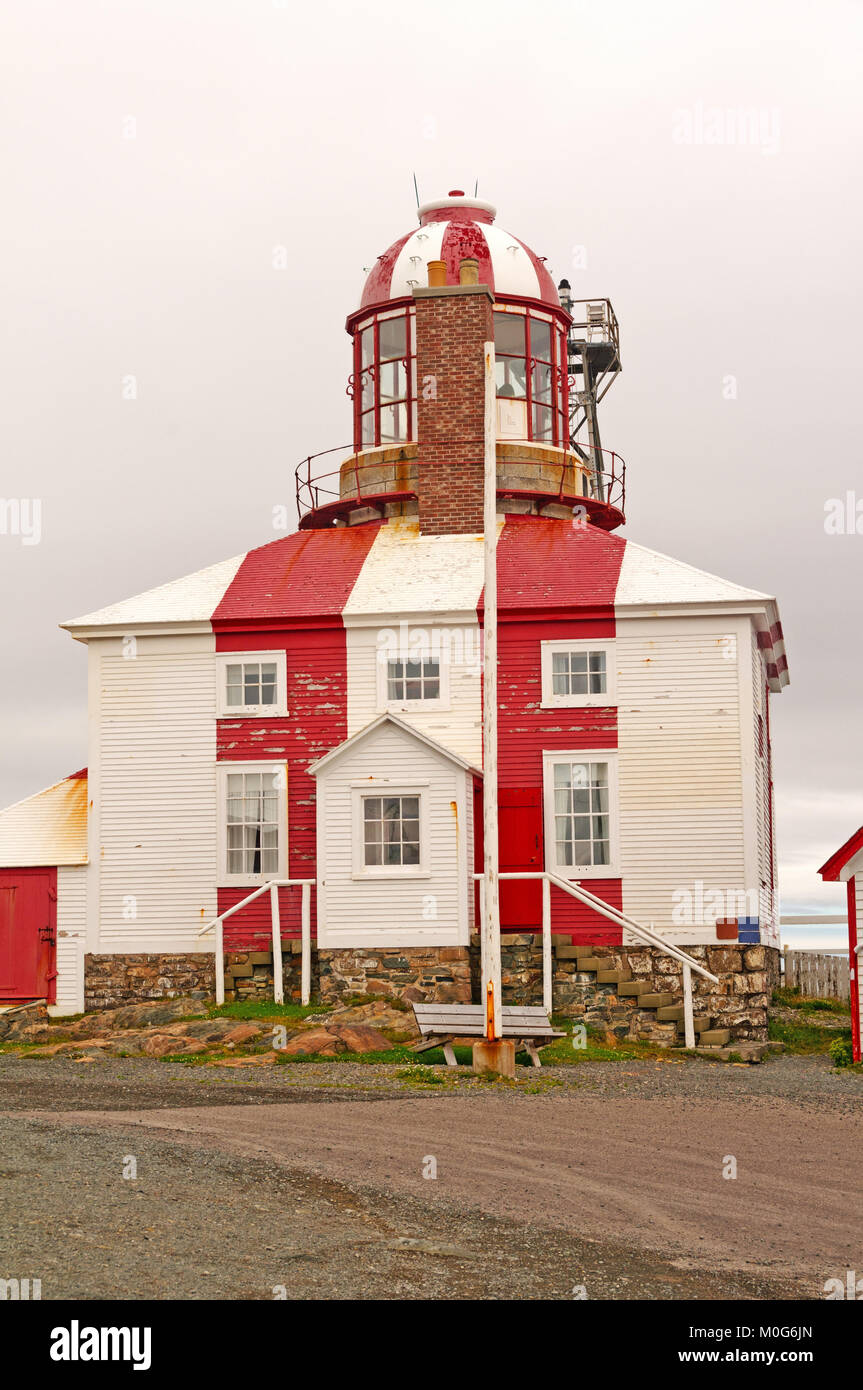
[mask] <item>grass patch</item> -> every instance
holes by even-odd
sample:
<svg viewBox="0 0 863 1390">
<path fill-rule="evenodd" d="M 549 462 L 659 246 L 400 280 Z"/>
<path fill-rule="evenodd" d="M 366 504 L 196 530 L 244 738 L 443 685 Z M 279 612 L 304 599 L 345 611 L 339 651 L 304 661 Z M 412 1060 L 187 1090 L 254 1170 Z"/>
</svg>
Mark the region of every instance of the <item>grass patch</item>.
<svg viewBox="0 0 863 1390">
<path fill-rule="evenodd" d="M 585 1047 L 574 1047 L 572 1038 L 573 1020 L 554 1016 L 552 1022 L 556 1029 L 565 1031 L 568 1035 L 541 1049 L 540 1054 L 544 1066 L 571 1066 L 600 1061 L 668 1060 L 669 1050 L 650 1042 L 615 1038 L 613 1034 L 588 1029 Z M 676 1051 L 673 1055 L 675 1060 L 681 1055 Z"/>
<path fill-rule="evenodd" d="M 799 1011 L 804 1014 L 826 1013 L 841 1016 L 850 1016 L 850 1004 L 845 1001 L 804 996 L 795 988 L 782 988 L 774 991 L 772 997 L 772 1005 Z"/>
<path fill-rule="evenodd" d="M 217 1006 L 212 1006 L 205 1016 L 211 1018 L 222 1017 L 240 1020 L 250 1020 L 301 1021 L 311 1015 L 329 1012 L 331 1006 L 313 1002 L 306 1006 L 293 1002 L 278 1004 L 271 1000 L 258 1000 L 236 1001 Z"/>
<path fill-rule="evenodd" d="M 832 1043 L 850 1041 L 851 1035 L 850 1028 L 829 1028 L 803 1022 L 787 1023 L 777 1019 L 770 1019 L 768 1026 L 768 1036 L 771 1041 L 778 1041 L 784 1043 L 786 1052 L 795 1055 L 826 1055 L 830 1053 Z"/>
</svg>

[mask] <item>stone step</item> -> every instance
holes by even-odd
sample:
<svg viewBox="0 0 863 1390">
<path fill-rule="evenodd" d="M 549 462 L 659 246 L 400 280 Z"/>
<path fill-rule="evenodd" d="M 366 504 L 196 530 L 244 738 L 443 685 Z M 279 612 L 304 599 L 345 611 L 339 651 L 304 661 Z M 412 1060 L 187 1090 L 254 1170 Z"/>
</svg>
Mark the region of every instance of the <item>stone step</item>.
<svg viewBox="0 0 863 1390">
<path fill-rule="evenodd" d="M 708 1047 L 721 1047 L 730 1042 L 731 1036 L 730 1030 L 726 1029 L 714 1029 L 706 1030 L 700 1033 L 700 1045 Z"/>
<path fill-rule="evenodd" d="M 684 1019 L 684 1008 L 682 1004 L 673 1004 L 657 1008 L 657 1020 L 662 1021 L 677 1021 L 682 1023 Z"/>
<path fill-rule="evenodd" d="M 597 972 L 597 983 L 602 984 L 621 984 L 630 981 L 632 978 L 631 972 L 627 969 L 613 969 L 603 970 Z"/>
<path fill-rule="evenodd" d="M 596 952 L 595 946 L 591 946 L 577 946 L 573 948 L 575 953 L 575 958 L 579 960 L 583 958 L 590 958 L 595 956 Z"/>
<path fill-rule="evenodd" d="M 650 983 L 644 980 L 629 979 L 621 984 L 618 990 L 618 994 L 623 997 L 636 997 L 650 991 L 651 987 Z"/>
<path fill-rule="evenodd" d="M 669 992 L 661 993 L 645 993 L 639 996 L 638 1003 L 640 1008 L 656 1009 L 672 1005 L 674 1001 L 674 996 Z"/>
<path fill-rule="evenodd" d="M 586 957 L 578 960 L 578 967 L 580 971 L 591 972 L 596 972 L 615 969 L 615 963 L 612 958 Z"/>
</svg>

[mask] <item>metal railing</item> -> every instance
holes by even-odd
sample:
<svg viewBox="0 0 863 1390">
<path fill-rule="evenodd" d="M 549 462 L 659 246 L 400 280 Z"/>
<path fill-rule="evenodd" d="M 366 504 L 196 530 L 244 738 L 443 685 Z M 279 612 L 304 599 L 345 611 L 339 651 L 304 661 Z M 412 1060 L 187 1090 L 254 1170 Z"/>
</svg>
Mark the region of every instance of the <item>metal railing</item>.
<svg viewBox="0 0 863 1390">
<path fill-rule="evenodd" d="M 337 469 L 316 468 L 315 461 L 335 453 L 344 453 L 351 446 L 342 446 L 308 456 L 297 465 L 295 471 L 296 504 L 298 520 L 326 506 L 342 502 L 347 506 L 380 505 L 386 499 L 417 499 L 415 480 L 409 480 L 407 486 L 396 482 L 396 472 L 416 465 L 416 459 L 404 459 L 392 462 L 380 457 L 375 462 L 363 462 L 361 454 L 349 453 Z M 498 495 L 527 495 L 571 505 L 595 501 L 624 513 L 626 464 L 621 455 L 612 450 L 580 441 L 572 441 L 570 456 L 557 463 L 546 459 L 535 461 L 545 474 L 556 466 L 560 470 L 558 488 L 509 487 L 499 481 Z M 566 492 L 574 471 L 573 452 L 584 467 L 583 477 L 590 477 L 591 489 L 587 494 Z M 501 439 L 497 443 L 517 445 L 522 442 L 532 447 L 542 447 L 542 441 L 524 441 Z M 386 476 L 388 469 L 393 473 L 392 490 L 388 490 Z M 523 467 L 530 467 L 532 460 L 528 456 L 521 462 Z"/>
<path fill-rule="evenodd" d="M 543 998 L 543 1006 L 548 1014 L 552 1012 L 552 979 L 551 886 L 553 885 L 606 917 L 616 925 L 625 928 L 638 939 L 682 963 L 685 1046 L 690 1049 L 695 1046 L 692 988 L 692 971 L 713 983 L 719 984 L 718 978 L 680 948 L 671 944 L 650 928 L 645 927 L 578 884 L 562 878 L 550 871 L 531 872 L 503 872 L 499 874 L 499 880 L 542 880 Z M 484 902 L 484 882 L 482 873 L 474 873 L 474 880 L 480 883 L 480 913 L 482 918 Z M 482 975 L 485 979 L 484 962 Z"/>
<path fill-rule="evenodd" d="M 274 1002 L 284 1003 L 281 936 L 278 891 L 280 887 L 300 886 L 302 890 L 301 927 L 302 960 L 301 965 L 301 1004 L 309 1004 L 311 989 L 311 889 L 314 879 L 278 879 L 265 882 L 241 900 L 213 919 L 198 931 L 197 936 L 202 936 L 215 929 L 216 1005 L 224 1004 L 224 946 L 223 925 L 226 920 L 266 892 L 270 894 L 273 960 Z"/>
</svg>

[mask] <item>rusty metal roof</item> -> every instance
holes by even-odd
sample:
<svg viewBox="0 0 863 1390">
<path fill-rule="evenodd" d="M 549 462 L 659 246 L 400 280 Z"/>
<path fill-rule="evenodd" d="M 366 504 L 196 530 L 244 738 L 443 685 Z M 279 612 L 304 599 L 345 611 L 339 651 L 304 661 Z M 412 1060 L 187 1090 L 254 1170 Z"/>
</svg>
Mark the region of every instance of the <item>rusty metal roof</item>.
<svg viewBox="0 0 863 1390">
<path fill-rule="evenodd" d="M 87 771 L 84 769 L 0 812 L 0 867 L 26 867 L 82 864 L 87 862 L 87 826 L 88 786 Z"/>
</svg>

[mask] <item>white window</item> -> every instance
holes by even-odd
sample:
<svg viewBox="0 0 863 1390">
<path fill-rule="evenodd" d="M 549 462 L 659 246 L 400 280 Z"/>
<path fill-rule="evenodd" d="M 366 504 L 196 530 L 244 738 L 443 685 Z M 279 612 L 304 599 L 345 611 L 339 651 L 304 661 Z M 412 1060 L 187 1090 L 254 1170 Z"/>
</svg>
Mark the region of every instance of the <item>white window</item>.
<svg viewBox="0 0 863 1390">
<path fill-rule="evenodd" d="M 610 642 L 575 639 L 541 642 L 542 688 L 542 707 L 608 706 L 616 704 L 614 644 Z"/>
<path fill-rule="evenodd" d="M 286 772 L 285 764 L 267 763 L 223 763 L 218 765 L 219 819 L 219 881 L 221 885 L 255 885 L 272 878 L 285 877 L 287 855 Z"/>
<path fill-rule="evenodd" d="M 617 758 L 613 752 L 579 752 L 544 753 L 544 788 L 546 861 L 552 870 L 565 878 L 610 877 L 619 874 L 618 833 Z"/>
<path fill-rule="evenodd" d="M 396 787 L 386 784 L 371 787 L 366 782 L 362 788 L 353 788 L 353 823 L 354 827 L 353 878 L 402 877 L 428 877 L 428 841 L 426 823 L 425 793 L 418 786 Z"/>
<path fill-rule="evenodd" d="M 219 717 L 279 717 L 287 715 L 286 692 L 286 657 L 284 651 L 263 652 L 221 653 L 217 655 L 217 709 Z"/>
</svg>

